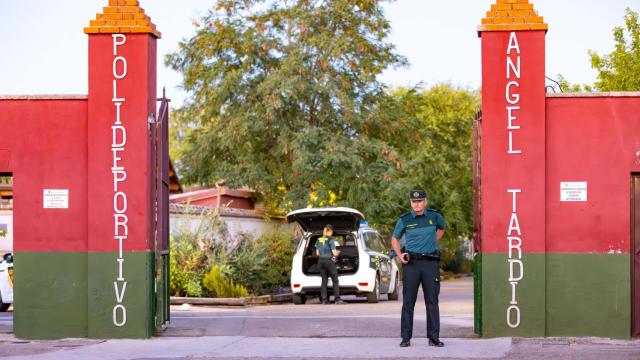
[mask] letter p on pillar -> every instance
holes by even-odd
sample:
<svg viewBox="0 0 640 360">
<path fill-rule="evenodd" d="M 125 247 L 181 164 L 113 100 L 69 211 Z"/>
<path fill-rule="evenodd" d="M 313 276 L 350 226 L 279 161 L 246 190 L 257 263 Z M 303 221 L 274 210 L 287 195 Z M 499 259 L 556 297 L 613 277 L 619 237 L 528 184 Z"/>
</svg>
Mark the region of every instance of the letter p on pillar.
<svg viewBox="0 0 640 360">
<path fill-rule="evenodd" d="M 113 55 L 116 56 L 117 54 L 117 47 L 125 44 L 126 42 L 126 36 L 122 34 L 112 34 L 113 40 Z"/>
</svg>

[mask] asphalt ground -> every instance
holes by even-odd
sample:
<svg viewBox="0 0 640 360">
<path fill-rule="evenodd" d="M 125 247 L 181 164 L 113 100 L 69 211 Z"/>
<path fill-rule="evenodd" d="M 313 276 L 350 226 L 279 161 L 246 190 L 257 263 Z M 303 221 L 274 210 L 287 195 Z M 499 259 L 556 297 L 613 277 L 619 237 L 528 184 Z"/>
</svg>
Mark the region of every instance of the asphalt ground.
<svg viewBox="0 0 640 360">
<path fill-rule="evenodd" d="M 147 340 L 110 340 L 66 339 L 50 341 L 28 341 L 17 339 L 12 334 L 12 313 L 0 313 L 0 356 L 12 359 L 277 359 L 462 359 L 640 359 L 640 340 L 614 340 L 598 338 L 548 338 L 520 339 L 516 338 L 478 339 L 473 332 L 473 294 L 471 277 L 443 282 L 440 299 L 441 321 L 441 337 L 447 346 L 439 348 L 427 347 L 424 303 L 421 296 L 416 305 L 412 346 L 408 348 L 398 348 L 401 301 L 382 301 L 376 304 L 368 304 L 364 298 L 346 297 L 347 305 L 320 305 L 316 298 L 303 305 L 286 304 L 238 308 L 181 306 L 172 307 L 171 324 L 160 336 Z"/>
</svg>

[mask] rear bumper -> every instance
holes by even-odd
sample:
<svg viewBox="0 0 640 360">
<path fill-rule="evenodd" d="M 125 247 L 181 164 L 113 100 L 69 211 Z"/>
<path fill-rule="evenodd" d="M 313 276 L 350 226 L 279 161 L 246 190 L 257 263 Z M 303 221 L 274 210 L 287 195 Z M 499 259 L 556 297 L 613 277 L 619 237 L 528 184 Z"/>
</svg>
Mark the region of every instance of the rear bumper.
<svg viewBox="0 0 640 360">
<path fill-rule="evenodd" d="M 340 295 L 353 295 L 365 293 L 366 292 L 361 291 L 355 286 L 340 286 Z M 316 295 L 320 294 L 321 288 L 322 287 L 309 286 L 305 287 L 302 287 L 299 293 L 306 295 Z M 333 293 L 333 286 L 327 286 L 327 294 L 330 295 Z"/>
<path fill-rule="evenodd" d="M 342 293 L 347 294 L 355 294 L 368 293 L 373 291 L 375 284 L 376 272 L 377 271 L 369 267 L 361 267 L 357 273 L 349 275 L 339 275 L 339 285 Z M 312 276 L 294 273 L 291 282 L 291 288 L 293 293 L 312 294 L 319 294 L 321 283 L 321 275 L 316 275 Z M 329 277 L 327 288 L 331 290 L 333 286 L 332 281 Z"/>
</svg>

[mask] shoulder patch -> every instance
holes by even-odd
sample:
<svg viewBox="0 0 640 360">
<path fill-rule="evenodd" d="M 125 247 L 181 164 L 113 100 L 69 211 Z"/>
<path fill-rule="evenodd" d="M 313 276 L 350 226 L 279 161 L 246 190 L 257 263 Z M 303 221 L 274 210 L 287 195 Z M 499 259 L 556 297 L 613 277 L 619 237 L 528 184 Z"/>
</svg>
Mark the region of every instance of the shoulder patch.
<svg viewBox="0 0 640 360">
<path fill-rule="evenodd" d="M 406 219 L 407 217 L 412 218 L 413 218 L 412 213 L 411 211 L 410 211 L 400 216 L 400 219 Z"/>
</svg>

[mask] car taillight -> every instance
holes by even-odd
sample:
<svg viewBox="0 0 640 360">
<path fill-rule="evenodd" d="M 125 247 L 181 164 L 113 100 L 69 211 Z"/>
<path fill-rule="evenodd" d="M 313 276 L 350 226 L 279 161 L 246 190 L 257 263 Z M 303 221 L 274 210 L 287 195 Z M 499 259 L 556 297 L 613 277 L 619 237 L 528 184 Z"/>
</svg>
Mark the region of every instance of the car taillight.
<svg viewBox="0 0 640 360">
<path fill-rule="evenodd" d="M 14 271 L 13 267 L 8 269 L 9 278 L 9 282 L 11 287 L 13 287 Z"/>
<path fill-rule="evenodd" d="M 365 287 L 368 286 L 368 282 L 362 282 L 357 284 L 360 286 L 361 286 Z"/>
<path fill-rule="evenodd" d="M 300 284 L 294 284 L 294 286 L 293 284 L 294 288 L 298 288 L 302 285 Z"/>
</svg>

